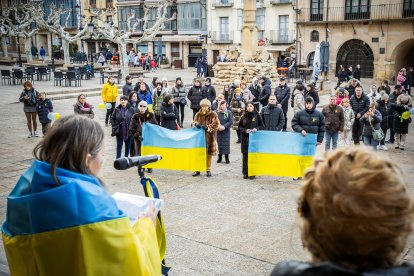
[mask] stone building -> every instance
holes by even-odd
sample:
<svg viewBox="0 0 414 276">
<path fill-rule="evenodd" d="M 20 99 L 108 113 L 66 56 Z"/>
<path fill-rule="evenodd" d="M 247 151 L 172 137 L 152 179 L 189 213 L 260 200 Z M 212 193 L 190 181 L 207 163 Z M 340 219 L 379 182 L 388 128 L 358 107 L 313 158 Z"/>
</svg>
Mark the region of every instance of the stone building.
<svg viewBox="0 0 414 276">
<path fill-rule="evenodd" d="M 329 77 L 333 78 L 340 64 L 346 66 L 354 66 L 360 63 L 362 77 L 379 80 L 386 79 L 393 80 L 400 68 L 414 65 L 414 2 L 410 0 L 395 0 L 391 1 L 381 0 L 343 0 L 339 1 L 321 0 L 298 0 L 293 3 L 296 14 L 297 30 L 297 52 L 298 64 L 312 66 L 315 48 L 318 42 L 328 41 L 330 45 L 329 60 Z"/>
</svg>

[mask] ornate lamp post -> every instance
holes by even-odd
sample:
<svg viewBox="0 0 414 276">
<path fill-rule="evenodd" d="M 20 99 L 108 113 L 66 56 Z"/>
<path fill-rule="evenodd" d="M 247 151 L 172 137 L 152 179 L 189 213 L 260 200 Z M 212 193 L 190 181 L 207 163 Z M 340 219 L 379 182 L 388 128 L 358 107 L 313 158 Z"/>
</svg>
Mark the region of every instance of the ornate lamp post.
<svg viewBox="0 0 414 276">
<path fill-rule="evenodd" d="M 53 33 L 54 32 L 50 31 L 50 36 L 51 48 L 51 52 L 50 54 L 51 56 L 52 70 L 54 73 L 55 69 L 54 59 L 53 48 L 53 41 L 52 37 Z M 48 25 L 52 27 L 53 26 L 53 22 L 48 22 Z"/>
</svg>

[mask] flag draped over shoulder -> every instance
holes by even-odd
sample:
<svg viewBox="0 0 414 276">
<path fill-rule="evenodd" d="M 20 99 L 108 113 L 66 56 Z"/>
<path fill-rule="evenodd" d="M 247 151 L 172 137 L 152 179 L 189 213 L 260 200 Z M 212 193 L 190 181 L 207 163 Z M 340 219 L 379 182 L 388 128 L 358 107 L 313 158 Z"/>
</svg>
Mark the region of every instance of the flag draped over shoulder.
<svg viewBox="0 0 414 276">
<path fill-rule="evenodd" d="M 3 241 L 10 270 L 12 275 L 153 275 L 160 275 L 161 271 L 160 258 L 156 230 L 151 219 L 147 218 L 140 219 L 132 226 L 130 221 L 117 206 L 113 198 L 108 194 L 95 177 L 58 168 L 57 176 L 61 184 L 57 184 L 52 175 L 50 164 L 36 160 L 31 167 L 23 174 L 7 199 L 7 218 L 2 227 Z"/>
<path fill-rule="evenodd" d="M 317 138 L 316 134 L 307 134 L 307 136 L 303 136 L 299 133 L 280 132 L 272 131 L 260 131 L 249 134 L 248 161 L 248 176 L 268 175 L 292 177 L 300 177 L 304 175 L 305 170 L 311 168 L 316 150 Z"/>
<path fill-rule="evenodd" d="M 145 167 L 176 170 L 199 171 L 206 171 L 206 148 L 205 133 L 203 129 L 191 128 L 178 131 L 174 130 L 170 130 L 156 125 L 144 123 L 142 134 L 143 140 L 141 146 L 141 154 L 144 155 L 154 154 L 162 156 L 162 160 L 148 165 Z"/>
</svg>

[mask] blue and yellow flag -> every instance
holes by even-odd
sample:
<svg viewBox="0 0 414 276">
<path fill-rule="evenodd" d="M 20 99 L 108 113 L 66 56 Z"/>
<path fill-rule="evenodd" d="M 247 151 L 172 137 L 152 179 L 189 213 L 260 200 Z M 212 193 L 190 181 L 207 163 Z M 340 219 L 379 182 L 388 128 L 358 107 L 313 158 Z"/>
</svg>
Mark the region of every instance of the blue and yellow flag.
<svg viewBox="0 0 414 276">
<path fill-rule="evenodd" d="M 147 218 L 141 218 L 132 226 L 130 221 L 118 207 L 115 201 L 105 190 L 96 177 L 57 168 L 57 177 L 61 183 L 57 184 L 53 177 L 50 165 L 44 162 L 35 161 L 31 167 L 23 174 L 7 199 L 7 218 L 2 227 L 4 245 L 11 275 L 154 275 L 161 275 L 160 254 L 157 239 L 157 232 L 151 219 Z"/>
<path fill-rule="evenodd" d="M 145 167 L 174 170 L 201 171 L 206 171 L 206 148 L 205 133 L 203 129 L 192 128 L 184 129 L 179 131 L 171 130 L 156 125 L 144 123 L 142 133 L 143 140 L 141 147 L 141 155 L 148 155 L 153 154 L 162 156 L 162 160 L 148 165 Z"/>
<path fill-rule="evenodd" d="M 249 139 L 248 156 L 248 176 L 269 175 L 275 176 L 298 177 L 303 176 L 305 170 L 312 166 L 317 144 L 317 134 L 307 134 L 307 136 L 303 136 L 299 133 L 280 132 L 272 131 L 259 131 L 254 133 L 250 133 Z"/>
</svg>

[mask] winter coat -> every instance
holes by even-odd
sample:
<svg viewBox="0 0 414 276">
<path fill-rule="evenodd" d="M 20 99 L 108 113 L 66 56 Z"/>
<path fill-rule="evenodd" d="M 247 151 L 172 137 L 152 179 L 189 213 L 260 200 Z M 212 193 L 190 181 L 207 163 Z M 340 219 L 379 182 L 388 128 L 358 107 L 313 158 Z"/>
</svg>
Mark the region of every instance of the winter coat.
<svg viewBox="0 0 414 276">
<path fill-rule="evenodd" d="M 93 108 L 95 108 L 91 105 L 85 102 L 83 105 L 78 101 L 73 105 L 74 109 L 74 113 L 77 114 L 87 116 L 88 118 L 93 119 L 94 117 L 94 113 Z"/>
<path fill-rule="evenodd" d="M 219 155 L 228 154 L 230 154 L 230 129 L 232 128 L 233 122 L 233 115 L 231 111 L 230 110 L 226 110 L 226 112 L 218 111 L 216 111 L 220 124 L 226 128 L 222 131 L 217 131 L 217 139 Z"/>
<path fill-rule="evenodd" d="M 233 129 L 236 130 L 238 129 L 238 125 L 241 117 L 242 117 L 243 114 L 245 109 L 245 105 L 244 100 L 241 95 L 238 97 L 234 96 L 232 100 L 231 101 L 230 105 L 232 113 L 233 113 L 234 119 Z M 238 110 L 238 109 L 241 109 L 239 113 Z"/>
<path fill-rule="evenodd" d="M 360 80 L 361 76 L 361 74 L 360 69 L 356 68 L 355 69 L 353 73 L 353 78 L 358 79 L 356 80 Z"/>
<path fill-rule="evenodd" d="M 133 114 L 134 116 L 133 110 L 128 103 L 125 108 L 125 116 L 123 119 L 121 112 L 121 105 L 119 105 L 115 108 L 111 118 L 112 133 L 111 136 L 116 136 L 122 138 L 125 140 L 131 137 L 132 137 L 132 133 L 130 131 L 130 124 Z M 126 129 L 126 137 L 123 131 L 123 124 L 125 125 Z"/>
<path fill-rule="evenodd" d="M 177 123 L 178 115 L 178 111 L 175 105 L 173 104 L 166 104 L 164 101 L 161 106 L 160 114 L 161 116 L 161 126 L 168 129 L 173 130 L 177 130 Z"/>
<path fill-rule="evenodd" d="M 408 263 L 404 263 L 400 266 L 388 268 L 378 268 L 374 270 L 370 271 L 362 272 L 356 272 L 349 269 L 330 262 L 324 262 L 316 264 L 312 264 L 300 261 L 283 261 L 285 262 L 278 263 L 270 275 L 273 276 L 300 276 L 304 275 L 309 276 L 332 275 L 343 276 L 360 276 L 364 275 L 377 276 L 394 275 L 405 276 L 414 275 L 414 266 Z"/>
<path fill-rule="evenodd" d="M 149 86 L 148 84 L 144 82 L 144 83 L 146 87 L 146 91 L 152 91 L 157 87 L 151 83 Z M 140 89 L 140 84 L 142 83 L 138 82 L 135 85 L 133 90 L 138 92 Z"/>
<path fill-rule="evenodd" d="M 322 113 L 325 117 L 325 128 L 326 132 L 332 133 L 340 131 L 343 131 L 344 127 L 344 115 L 343 108 L 339 106 L 336 105 L 332 106 L 328 104 L 328 105 L 324 106 L 322 110 Z"/>
<path fill-rule="evenodd" d="M 138 97 L 138 101 L 135 102 L 131 100 L 130 99 L 129 103 L 134 112 L 133 112 L 134 114 L 139 112 L 139 105 L 138 107 L 140 100 Z"/>
<path fill-rule="evenodd" d="M 24 103 L 24 112 L 37 112 L 37 108 L 36 108 L 38 96 L 40 94 L 33 88 L 29 89 L 31 90 L 23 90 L 21 94 L 20 93 L 19 101 Z M 29 97 L 29 99 L 25 99 L 25 95 Z"/>
<path fill-rule="evenodd" d="M 322 143 L 324 137 L 325 131 L 325 126 L 324 117 L 322 113 L 318 111 L 313 106 L 313 110 L 309 110 L 305 109 L 295 114 L 292 120 L 292 129 L 296 132 L 301 132 L 304 130 L 309 133 L 317 134 L 317 142 Z"/>
<path fill-rule="evenodd" d="M 53 112 L 53 107 L 52 103 L 50 99 L 46 98 L 45 100 L 39 99 L 37 101 L 37 111 L 40 123 L 44 124 L 49 123 L 52 121 L 48 119 L 48 114 L 51 112 Z"/>
<path fill-rule="evenodd" d="M 254 86 L 252 83 L 248 88 L 251 92 L 255 98 L 251 101 L 256 104 L 257 103 L 259 103 L 259 100 L 261 92 L 261 87 L 258 85 Z"/>
<path fill-rule="evenodd" d="M 260 103 L 264 106 L 265 106 L 268 104 L 268 100 L 271 94 L 271 81 L 268 79 L 266 79 L 263 84 L 261 92 L 259 99 Z"/>
<path fill-rule="evenodd" d="M 388 105 L 388 125 L 391 129 L 392 128 L 394 123 L 393 124 L 394 119 L 393 116 L 392 104 L 396 104 L 397 103 L 397 99 L 400 94 L 396 95 L 395 92 L 393 92 L 389 94 Z"/>
<path fill-rule="evenodd" d="M 348 94 L 350 98 L 355 95 L 355 90 L 357 86 L 354 86 L 350 84 L 346 87 L 346 89 L 348 92 Z"/>
<path fill-rule="evenodd" d="M 158 96 L 158 92 L 156 89 L 153 94 L 153 110 L 154 114 L 160 116 L 161 114 L 161 109 L 164 99 L 167 94 L 166 92 L 160 91 L 160 93 Z"/>
<path fill-rule="evenodd" d="M 364 116 L 363 116 L 359 119 L 360 121 L 363 125 L 363 136 L 372 137 L 373 128 L 376 130 L 380 129 L 381 125 L 382 118 L 381 113 L 377 110 L 375 110 L 374 115 L 371 117 L 367 118 Z M 371 125 L 372 123 L 372 127 Z"/>
<path fill-rule="evenodd" d="M 157 125 L 158 123 L 153 113 L 146 110 L 146 112 L 144 113 L 135 113 L 131 119 L 130 126 L 130 131 L 135 140 L 139 142 L 140 143 L 142 139 L 142 127 L 145 122 Z"/>
<path fill-rule="evenodd" d="M 407 85 L 412 86 L 413 86 L 413 72 L 407 71 L 406 80 Z"/>
<path fill-rule="evenodd" d="M 257 130 L 261 130 L 263 128 L 263 124 L 262 120 L 260 116 L 256 111 L 256 110 L 251 111 L 253 112 L 249 112 L 245 111 L 245 113 L 241 118 L 238 127 L 238 129 L 241 133 L 241 152 L 245 154 L 247 154 L 248 153 L 249 135 L 250 134 L 245 131 L 250 130 L 256 128 Z"/>
<path fill-rule="evenodd" d="M 341 105 L 343 99 L 349 99 L 349 96 L 345 95 L 342 96 L 342 97 L 338 95 L 336 98 L 336 105 Z"/>
<path fill-rule="evenodd" d="M 276 105 L 270 104 L 269 104 L 265 107 L 263 107 L 260 113 L 263 125 L 263 130 L 276 131 L 281 131 L 283 128 L 285 121 L 283 110 Z"/>
<path fill-rule="evenodd" d="M 305 98 L 309 97 L 313 98 L 314 102 L 314 106 L 317 107 L 317 105 L 318 105 L 320 101 L 319 97 L 318 92 L 317 90 L 307 91 L 307 89 L 304 93 L 304 98 L 307 99 Z"/>
<path fill-rule="evenodd" d="M 348 77 L 348 74 L 346 70 L 342 71 L 343 70 L 339 71 L 337 78 L 338 76 L 338 83 L 346 82 Z"/>
<path fill-rule="evenodd" d="M 217 113 L 214 112 L 210 110 L 204 114 L 201 110 L 195 114 L 194 120 L 194 124 L 197 125 L 205 126 L 206 128 L 205 132 L 206 142 L 207 155 L 217 155 L 218 151 L 218 147 L 216 139 L 216 133 L 220 124 Z"/>
<path fill-rule="evenodd" d="M 129 95 L 133 90 L 132 84 L 126 83 L 123 88 L 123 95 L 125 96 L 129 96 Z"/>
<path fill-rule="evenodd" d="M 389 122 L 388 121 L 388 105 L 386 105 L 384 100 L 379 99 L 377 102 L 378 106 L 377 110 L 381 113 L 382 118 L 381 127 L 383 129 L 388 129 Z"/>
<path fill-rule="evenodd" d="M 286 113 L 287 113 L 288 109 L 290 94 L 291 93 L 290 89 L 291 88 L 287 85 L 283 86 L 280 86 L 276 87 L 275 92 L 278 104 L 281 104 L 283 112 Z"/>
<path fill-rule="evenodd" d="M 253 102 L 254 97 L 252 93 L 249 89 L 246 88 L 246 89 L 242 91 L 243 96 L 245 103 L 249 102 Z"/>
<path fill-rule="evenodd" d="M 401 90 L 403 91 L 405 90 L 405 86 L 406 78 L 402 73 L 399 73 L 396 80 L 397 80 L 397 85 L 401 85 Z"/>
<path fill-rule="evenodd" d="M 386 94 L 389 95 L 390 95 L 391 91 L 390 85 L 389 87 L 388 85 L 384 87 L 383 86 L 379 86 L 377 89 L 377 92 L 379 93 L 382 91 L 380 90 L 385 90 Z"/>
<path fill-rule="evenodd" d="M 177 103 L 177 102 L 179 103 L 182 99 L 186 99 L 187 94 L 184 86 L 181 84 L 182 85 L 178 86 L 177 85 L 172 88 L 172 95 L 174 98 L 174 102 Z"/>
<path fill-rule="evenodd" d="M 359 98 L 356 97 L 356 95 L 353 95 L 350 99 L 350 104 L 355 114 L 356 117 L 359 113 L 361 117 L 360 118 L 368 111 L 370 102 L 369 98 L 364 94 L 366 93 L 362 93 L 361 97 Z"/>
<path fill-rule="evenodd" d="M 211 103 L 216 97 L 216 92 L 214 86 L 210 85 L 209 86 L 205 86 L 202 88 L 202 92 L 203 98 L 207 98 Z"/>
<path fill-rule="evenodd" d="M 137 94 L 138 98 L 143 101 L 144 101 L 149 105 L 153 104 L 153 101 L 151 92 L 149 90 L 143 91 L 139 90 Z"/>
<path fill-rule="evenodd" d="M 392 103 L 391 109 L 392 107 L 393 115 L 393 122 L 394 132 L 400 134 L 407 134 L 408 132 L 409 123 L 411 123 L 411 116 L 407 119 L 402 119 L 401 115 L 402 115 L 403 112 L 408 111 L 403 105 L 393 104 Z"/>
<path fill-rule="evenodd" d="M 191 87 L 188 93 L 188 98 L 191 103 L 190 107 L 193 109 L 199 109 L 200 107 L 200 101 L 204 98 L 203 95 L 201 86 L 194 86 L 192 87 Z"/>
<path fill-rule="evenodd" d="M 303 91 L 295 90 L 293 94 L 293 101 L 294 99 L 293 105 L 294 113 L 296 113 L 300 111 L 305 109 L 305 103 L 304 98 Z"/>
<path fill-rule="evenodd" d="M 351 107 L 349 105 L 348 108 L 344 108 L 344 130 L 349 131 L 352 129 L 355 119 L 355 114 Z"/>
<path fill-rule="evenodd" d="M 111 84 L 108 82 L 106 82 L 102 89 L 101 94 L 102 100 L 107 103 L 115 103 L 117 99 L 118 95 L 118 89 L 116 84 L 115 83 Z"/>
</svg>

